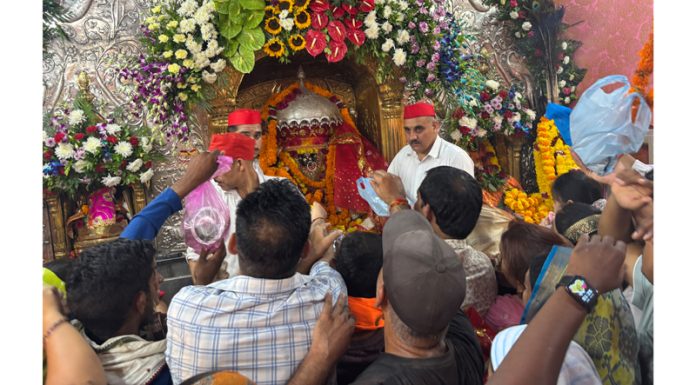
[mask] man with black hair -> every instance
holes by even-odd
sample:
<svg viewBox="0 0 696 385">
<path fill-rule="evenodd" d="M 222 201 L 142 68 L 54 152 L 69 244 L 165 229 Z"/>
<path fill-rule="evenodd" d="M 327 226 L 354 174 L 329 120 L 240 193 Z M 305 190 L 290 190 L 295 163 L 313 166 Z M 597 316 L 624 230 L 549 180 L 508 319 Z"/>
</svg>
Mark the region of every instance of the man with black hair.
<svg viewBox="0 0 696 385">
<path fill-rule="evenodd" d="M 155 250 L 150 241 L 120 239 L 84 250 L 74 262 L 66 285 L 68 306 L 73 317 L 77 319 L 76 325 L 98 355 L 110 384 L 171 384 L 171 377 L 165 362 L 165 340 L 149 341 L 138 336 L 141 328 L 151 322 L 154 315 L 154 308 L 162 278 L 156 270 Z"/>
<path fill-rule="evenodd" d="M 356 379 L 384 350 L 384 317 L 382 311 L 376 307 L 375 303 L 377 279 L 382 266 L 382 242 L 380 234 L 361 232 L 354 232 L 345 236 L 337 250 L 335 259 L 336 269 L 341 275 L 346 283 L 348 294 L 348 305 L 355 322 L 355 329 L 348 349 L 337 364 L 337 379 L 338 385 L 348 384 Z"/>
<path fill-rule="evenodd" d="M 465 240 L 477 223 L 482 208 L 482 191 L 478 182 L 467 172 L 451 166 L 439 166 L 429 170 L 418 190 L 418 198 L 413 208 L 423 214 L 431 225 L 435 233 L 456 251 L 462 262 L 466 275 L 467 295 L 462 305 L 463 309 L 473 306 L 480 315 L 484 316 L 495 300 L 497 292 L 495 270 L 489 258 L 483 253 L 469 246 Z M 374 189 L 387 202 L 392 202 L 403 196 L 403 188 L 398 176 L 379 171 L 375 173 L 374 183 L 380 185 Z"/>
<path fill-rule="evenodd" d="M 229 240 L 229 251 L 238 255 L 241 275 L 213 283 L 207 286 L 190 286 L 184 288 L 172 298 L 168 313 L 168 335 L 166 356 L 175 384 L 200 373 L 223 368 L 236 370 L 260 385 L 286 383 L 309 350 L 312 338 L 312 330 L 322 310 L 325 294 L 330 291 L 334 299 L 347 292 L 342 277 L 326 263 L 334 255 L 325 253 L 335 236 L 316 235 L 315 230 L 322 231 L 325 227 L 315 224 L 310 235 L 310 207 L 295 187 L 288 180 L 270 180 L 260 185 L 238 204 L 236 216 L 236 231 Z M 295 271 L 302 266 L 312 266 L 308 276 Z M 307 241 L 310 236 L 319 238 L 320 242 Z"/>
</svg>

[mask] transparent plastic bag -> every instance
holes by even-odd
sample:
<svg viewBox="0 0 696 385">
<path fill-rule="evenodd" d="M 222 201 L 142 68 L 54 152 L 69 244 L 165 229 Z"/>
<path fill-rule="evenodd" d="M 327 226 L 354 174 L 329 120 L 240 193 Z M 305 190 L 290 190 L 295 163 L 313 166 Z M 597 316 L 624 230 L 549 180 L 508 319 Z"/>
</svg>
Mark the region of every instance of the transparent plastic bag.
<svg viewBox="0 0 696 385">
<path fill-rule="evenodd" d="M 185 244 L 199 254 L 204 250 L 211 250 L 216 249 L 224 242 L 224 238 L 230 224 L 230 215 L 228 207 L 213 185 L 212 179 L 229 171 L 232 163 L 232 158 L 225 156 L 218 156 L 218 168 L 210 180 L 203 183 L 186 196 L 184 200 L 184 211 L 182 223 Z"/>
<path fill-rule="evenodd" d="M 629 93 L 630 84 L 627 78 L 621 75 L 611 75 L 599 80 L 584 92 L 570 115 L 570 132 L 574 150 L 588 168 L 602 175 L 611 171 L 615 164 L 617 155 L 638 152 L 647 133 L 651 120 L 651 112 L 643 97 L 637 93 Z M 613 84 L 621 84 L 620 88 L 608 93 L 601 88 Z M 636 99 L 640 101 L 635 120 L 632 118 L 632 105 Z"/>
<path fill-rule="evenodd" d="M 378 216 L 387 217 L 389 216 L 389 205 L 380 198 L 379 197 L 372 187 L 370 183 L 371 178 L 361 177 L 356 182 L 359 195 L 366 201 L 367 201 L 371 208 Z M 411 207 L 416 203 L 411 201 L 411 200 L 407 198 L 408 202 Z"/>
</svg>

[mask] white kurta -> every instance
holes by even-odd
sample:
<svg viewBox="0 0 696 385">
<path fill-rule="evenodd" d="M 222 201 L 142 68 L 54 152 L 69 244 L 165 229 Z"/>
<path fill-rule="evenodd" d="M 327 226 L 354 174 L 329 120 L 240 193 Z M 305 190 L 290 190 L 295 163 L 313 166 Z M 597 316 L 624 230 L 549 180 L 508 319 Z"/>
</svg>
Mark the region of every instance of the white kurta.
<svg viewBox="0 0 696 385">
<path fill-rule="evenodd" d="M 457 146 L 442 139 L 438 135 L 429 153 L 420 161 L 416 152 L 408 145 L 404 146 L 397 154 L 389 165 L 388 172 L 399 176 L 403 183 L 408 200 L 412 203 L 416 202 L 417 198 L 417 191 L 425 177 L 428 170 L 438 166 L 450 166 L 461 169 L 474 176 L 474 163 L 466 151 Z"/>
<path fill-rule="evenodd" d="M 229 242 L 230 237 L 236 230 L 236 213 L 237 205 L 241 202 L 242 198 L 236 190 L 225 191 L 221 189 L 217 183 L 213 182 L 212 183 L 216 190 L 229 209 L 230 215 L 230 225 L 226 234 L 224 243 L 226 248 Z M 228 276 L 224 277 L 225 274 L 218 274 L 218 278 L 223 278 L 232 277 L 240 274 L 238 255 L 230 253 L 227 249 L 227 254 L 221 267 L 221 271 L 226 270 Z M 264 175 L 259 167 L 254 167 L 259 179 L 259 183 L 274 179 L 281 179 L 280 177 L 268 176 Z M 186 251 L 186 260 L 198 260 L 199 256 L 190 246 Z"/>
</svg>

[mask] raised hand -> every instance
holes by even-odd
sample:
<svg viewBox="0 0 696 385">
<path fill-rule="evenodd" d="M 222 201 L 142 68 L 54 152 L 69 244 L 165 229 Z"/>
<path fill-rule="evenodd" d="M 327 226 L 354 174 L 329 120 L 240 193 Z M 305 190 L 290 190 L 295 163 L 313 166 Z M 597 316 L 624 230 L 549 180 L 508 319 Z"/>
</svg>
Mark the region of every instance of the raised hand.
<svg viewBox="0 0 696 385">
<path fill-rule="evenodd" d="M 348 347 L 353 331 L 355 322 L 346 303 L 346 297 L 342 294 L 338 299 L 336 304 L 332 306 L 332 298 L 329 292 L 325 296 L 323 309 L 312 334 L 312 343 L 310 351 L 332 364 L 338 361 Z"/>
<path fill-rule="evenodd" d="M 223 242 L 217 249 L 211 250 L 203 250 L 197 261 L 189 261 L 192 273 L 192 278 L 194 285 L 207 285 L 213 282 L 226 255 L 226 247 Z"/>
<path fill-rule="evenodd" d="M 190 160 L 185 173 L 172 187 L 172 188 L 182 199 L 198 186 L 204 182 L 209 180 L 218 168 L 217 159 L 220 153 L 218 150 L 211 152 L 204 152 L 200 153 Z"/>
<path fill-rule="evenodd" d="M 403 184 L 399 176 L 388 173 L 383 170 L 379 170 L 372 173 L 370 183 L 375 191 L 375 192 L 385 203 L 390 204 L 397 199 L 404 199 L 406 195 Z"/>
<path fill-rule="evenodd" d="M 579 275 L 584 277 L 590 285 L 596 289 L 600 294 L 612 290 L 621 286 L 625 272 L 624 263 L 626 251 L 626 244 L 621 241 L 615 241 L 611 236 L 606 236 L 594 235 L 591 239 L 584 233 L 580 238 L 571 255 L 566 271 L 566 275 Z"/>
</svg>

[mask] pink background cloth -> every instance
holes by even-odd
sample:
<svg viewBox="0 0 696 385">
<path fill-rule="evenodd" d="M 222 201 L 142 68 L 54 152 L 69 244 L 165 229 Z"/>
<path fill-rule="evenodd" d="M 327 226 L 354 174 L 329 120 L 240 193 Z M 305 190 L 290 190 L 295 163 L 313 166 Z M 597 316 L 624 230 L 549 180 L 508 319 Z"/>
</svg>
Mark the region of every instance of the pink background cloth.
<svg viewBox="0 0 696 385">
<path fill-rule="evenodd" d="M 625 75 L 630 80 L 640 61 L 639 53 L 648 38 L 653 26 L 653 0 L 610 1 L 604 0 L 556 0 L 557 6 L 563 5 L 566 9 L 564 22 L 571 25 L 583 20 L 583 22 L 567 30 L 567 38 L 581 41 L 583 45 L 577 50 L 574 58 L 580 68 L 588 69 L 586 76 L 579 86 L 577 91 L 578 95 L 599 79 L 606 76 L 616 74 Z"/>
</svg>

